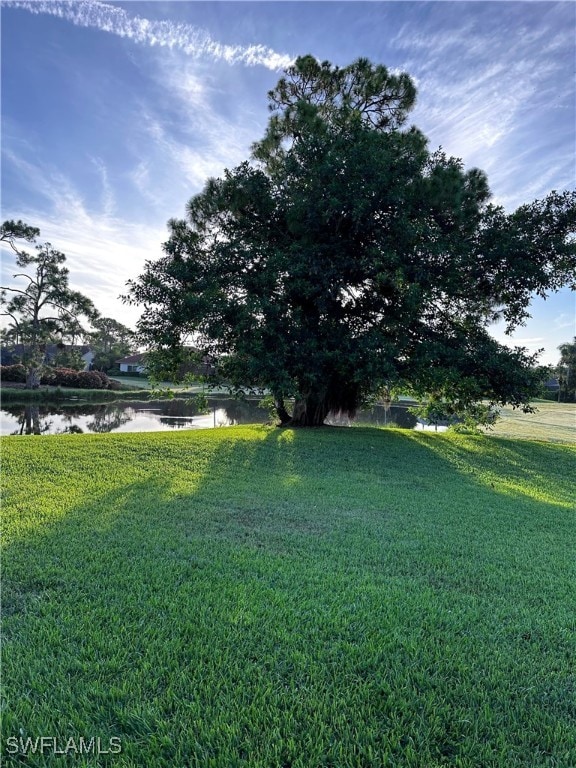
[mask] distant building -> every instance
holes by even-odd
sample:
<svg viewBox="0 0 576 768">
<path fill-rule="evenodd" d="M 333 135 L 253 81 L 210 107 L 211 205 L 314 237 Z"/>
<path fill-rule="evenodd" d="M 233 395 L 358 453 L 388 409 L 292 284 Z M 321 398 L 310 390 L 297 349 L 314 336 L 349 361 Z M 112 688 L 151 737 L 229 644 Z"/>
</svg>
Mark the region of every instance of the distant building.
<svg viewBox="0 0 576 768">
<path fill-rule="evenodd" d="M 145 359 L 145 353 L 138 353 L 133 355 L 127 356 L 116 361 L 116 363 L 119 367 L 121 373 L 133 373 L 140 374 L 146 372 Z"/>
<path fill-rule="evenodd" d="M 552 378 L 548 380 L 544 383 L 545 389 L 549 392 L 558 392 L 560 389 L 560 381 L 556 378 Z"/>
</svg>

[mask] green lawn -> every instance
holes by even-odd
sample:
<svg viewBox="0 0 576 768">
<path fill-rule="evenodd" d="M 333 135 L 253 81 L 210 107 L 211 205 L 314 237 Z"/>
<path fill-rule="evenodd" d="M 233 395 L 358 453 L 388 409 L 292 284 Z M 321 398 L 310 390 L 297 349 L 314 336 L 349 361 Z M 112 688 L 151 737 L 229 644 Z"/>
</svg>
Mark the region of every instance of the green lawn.
<svg viewBox="0 0 576 768">
<path fill-rule="evenodd" d="M 132 766 L 136 768 L 345 768 L 515 768 L 576 766 L 576 567 L 574 485 L 575 447 L 563 444 L 377 429 L 284 430 L 242 427 L 194 432 L 4 438 L 3 673 L 3 765 Z M 8 739 L 55 737 L 61 750 L 70 739 L 121 739 L 120 754 L 11 756 Z"/>
<path fill-rule="evenodd" d="M 110 378 L 128 386 L 135 387 L 143 390 L 152 388 L 152 385 L 147 377 L 131 376 L 126 376 L 110 376 Z M 162 386 L 167 389 L 172 389 L 177 390 L 183 388 L 169 383 L 163 383 Z"/>
<path fill-rule="evenodd" d="M 503 408 L 501 412 L 501 418 L 496 424 L 491 433 L 499 436 L 525 438 L 536 440 L 551 440 L 576 444 L 576 404 L 570 403 L 562 403 L 540 400 L 531 404 L 538 410 L 532 414 L 524 414 L 521 410 L 508 407 Z"/>
<path fill-rule="evenodd" d="M 165 390 L 172 390 L 176 392 L 211 393 L 226 393 L 229 391 L 224 388 L 207 388 L 203 383 L 181 385 L 168 382 L 163 382 L 160 387 Z M 153 389 L 155 386 L 146 377 L 130 376 L 111 376 L 112 379 L 126 385 L 140 389 Z"/>
</svg>

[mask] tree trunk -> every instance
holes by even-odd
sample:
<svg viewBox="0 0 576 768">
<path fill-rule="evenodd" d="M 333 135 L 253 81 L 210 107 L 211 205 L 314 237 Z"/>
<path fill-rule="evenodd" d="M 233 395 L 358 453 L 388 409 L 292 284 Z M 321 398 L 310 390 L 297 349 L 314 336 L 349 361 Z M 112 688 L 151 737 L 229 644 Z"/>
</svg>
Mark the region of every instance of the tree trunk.
<svg viewBox="0 0 576 768">
<path fill-rule="evenodd" d="M 281 395 L 274 395 L 274 402 L 276 411 L 282 425 L 288 424 L 291 420 L 290 414 L 288 412 L 285 407 L 284 400 Z"/>
<path fill-rule="evenodd" d="M 41 373 L 41 368 L 36 366 L 29 366 L 27 370 L 26 378 L 26 382 L 25 389 L 38 389 L 40 385 Z"/>
<path fill-rule="evenodd" d="M 29 435 L 33 434 L 37 435 L 41 435 L 39 407 L 37 406 L 25 406 L 25 410 L 22 428 L 25 429 L 25 434 Z"/>
<path fill-rule="evenodd" d="M 287 426 L 304 427 L 314 427 L 323 426 L 325 418 L 328 414 L 328 409 L 326 405 L 325 399 L 314 395 L 310 395 L 296 400 L 294 407 L 293 414 Z"/>
</svg>

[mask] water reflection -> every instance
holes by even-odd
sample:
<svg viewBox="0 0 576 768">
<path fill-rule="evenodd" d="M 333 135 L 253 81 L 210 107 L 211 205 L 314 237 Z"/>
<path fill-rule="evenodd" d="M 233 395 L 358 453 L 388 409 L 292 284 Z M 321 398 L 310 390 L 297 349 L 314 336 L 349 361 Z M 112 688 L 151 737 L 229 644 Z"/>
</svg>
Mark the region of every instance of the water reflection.
<svg viewBox="0 0 576 768">
<path fill-rule="evenodd" d="M 417 419 L 415 415 L 409 412 L 410 404 L 388 404 L 377 404 L 370 409 L 359 411 L 353 420 L 346 416 L 336 415 L 332 414 L 326 419 L 326 423 L 335 426 L 350 426 L 354 425 L 361 426 L 395 427 L 399 428 L 412 429 L 416 427 L 417 423 Z"/>
<path fill-rule="evenodd" d="M 42 424 L 40 417 L 40 409 L 38 406 L 26 405 L 22 413 L 18 415 L 18 428 L 9 434 L 36 434 L 49 433 L 52 423 L 45 421 Z"/>
<path fill-rule="evenodd" d="M 102 404 L 72 402 L 46 403 L 29 405 L 17 404 L 6 404 L 0 412 L 0 429 L 2 435 L 60 434 L 156 431 L 182 429 L 211 428 L 241 424 L 264 423 L 269 420 L 269 412 L 258 407 L 258 400 L 239 400 L 228 398 L 210 397 L 208 401 L 208 411 L 200 413 L 191 401 L 181 399 L 149 401 L 120 401 Z M 416 417 L 407 410 L 408 404 L 378 405 L 371 409 L 359 412 L 354 422 L 345 417 L 333 415 L 326 420 L 328 424 L 342 426 L 363 425 L 412 429 L 417 426 Z"/>
<path fill-rule="evenodd" d="M 200 413 L 193 403 L 183 399 L 148 401 L 120 401 L 102 404 L 68 402 L 33 404 L 5 404 L 0 412 L 0 434 L 5 435 L 56 434 L 157 431 L 180 429 L 211 428 L 246 423 L 263 423 L 268 419 L 267 411 L 257 407 L 257 401 L 240 401 L 222 398 L 209 398 L 209 411 Z"/>
</svg>

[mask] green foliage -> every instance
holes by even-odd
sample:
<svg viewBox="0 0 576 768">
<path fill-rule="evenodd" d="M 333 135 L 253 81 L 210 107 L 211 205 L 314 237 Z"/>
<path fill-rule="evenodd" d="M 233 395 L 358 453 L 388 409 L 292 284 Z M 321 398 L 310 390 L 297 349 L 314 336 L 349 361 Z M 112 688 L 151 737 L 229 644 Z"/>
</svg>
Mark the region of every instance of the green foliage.
<svg viewBox="0 0 576 768">
<path fill-rule="evenodd" d="M 258 407 L 264 410 L 268 413 L 269 419 L 272 423 L 277 417 L 277 406 L 275 398 L 271 395 L 266 395 L 258 402 Z"/>
<path fill-rule="evenodd" d="M 134 350 L 134 332 L 126 326 L 112 318 L 100 317 L 92 321 L 93 331 L 86 335 L 86 341 L 94 353 L 93 366 L 97 369 L 109 373 L 116 368 L 117 360 L 132 354 Z"/>
<path fill-rule="evenodd" d="M 402 128 L 416 93 L 408 75 L 394 75 L 362 59 L 343 70 L 307 57 L 300 58 L 269 96 L 272 115 L 265 138 L 253 147 L 254 164 L 245 163 L 206 183 L 205 190 L 187 203 L 187 220 L 172 220 L 162 259 L 148 265 L 139 279 L 131 282 L 128 301 L 146 307 L 138 325 L 141 339 L 163 363 L 176 362 L 187 339 L 218 363 L 212 379 L 239 388 L 248 384 L 272 392 L 281 421 L 299 425 L 321 425 L 329 411 L 352 414 L 380 388 L 409 388 L 416 398 L 435 398 L 468 410 L 483 400 L 525 408 L 538 390 L 542 373 L 526 350 L 499 345 L 487 332 L 489 324 L 502 316 L 510 332 L 525 319 L 530 298 L 535 292 L 543 296 L 565 284 L 575 284 L 576 245 L 572 236 L 576 221 L 576 192 L 555 193 L 509 214 L 489 203 L 490 191 L 483 171 L 465 170 L 462 161 L 428 149 L 426 137 L 416 128 Z M 283 402 L 294 397 L 294 412 L 289 415 Z"/>
<path fill-rule="evenodd" d="M 77 349 L 71 349 L 64 346 L 58 350 L 58 351 L 52 360 L 49 361 L 49 366 L 53 368 L 65 368 L 80 371 L 84 370 L 85 366 L 85 361 L 83 360 L 81 352 Z"/>
<path fill-rule="evenodd" d="M 322 129 L 326 125 L 335 130 L 345 130 L 351 124 L 360 125 L 382 131 L 397 129 L 403 125 L 416 100 L 416 90 L 412 79 L 405 73 L 393 74 L 381 65 L 373 66 L 368 59 L 362 58 L 343 68 L 332 65 L 327 61 L 320 63 L 311 55 L 298 58 L 293 66 L 289 67 L 274 89 L 268 93 L 269 109 L 274 113 L 270 119 L 264 139 L 254 144 L 252 148 L 254 158 L 261 161 L 272 174 L 276 168 L 282 175 L 282 164 L 286 157 L 286 143 L 301 139 L 304 134 L 315 129 Z"/>
<path fill-rule="evenodd" d="M 34 243 L 36 239 L 40 234 L 40 229 L 26 224 L 21 220 L 16 221 L 12 220 L 6 220 L 0 227 L 0 242 L 5 242 L 18 254 L 17 242 L 23 240 L 27 242 Z"/>
<path fill-rule="evenodd" d="M 179 433 L 4 438 L 3 445 L 3 751 L 8 736 L 50 734 L 64 740 L 80 734 L 122 738 L 121 755 L 100 755 L 102 768 L 172 768 L 182 766 L 385 768 L 548 768 L 572 765 L 576 747 L 573 704 L 574 646 L 574 447 L 523 441 L 367 429 L 295 430 L 235 428 Z M 37 755 L 30 765 L 49 766 L 55 760 Z M 29 483 L 31 472 L 43 481 Z"/>
<path fill-rule="evenodd" d="M 573 341 L 561 344 L 558 348 L 561 353 L 560 360 L 557 367 L 557 374 L 560 385 L 559 400 L 565 402 L 576 402 L 576 336 Z"/>
<path fill-rule="evenodd" d="M 450 400 L 445 400 L 436 396 L 407 409 L 418 417 L 434 425 L 444 424 L 451 427 L 454 431 L 466 434 L 479 432 L 479 427 L 491 428 L 496 422 L 498 418 L 498 413 L 493 406 L 483 403 L 465 401 L 461 402 Z M 536 409 L 531 405 L 526 405 L 522 411 L 526 413 L 532 413 Z"/>
</svg>

